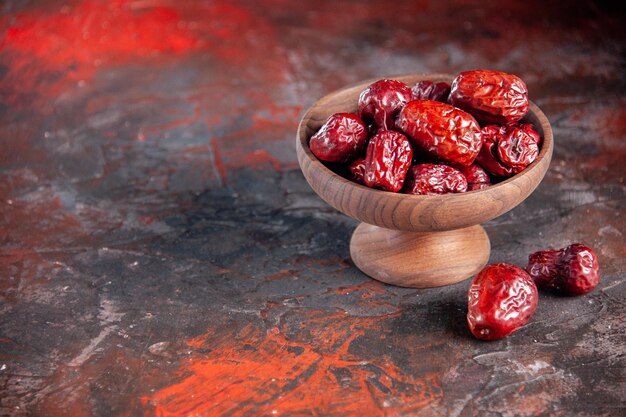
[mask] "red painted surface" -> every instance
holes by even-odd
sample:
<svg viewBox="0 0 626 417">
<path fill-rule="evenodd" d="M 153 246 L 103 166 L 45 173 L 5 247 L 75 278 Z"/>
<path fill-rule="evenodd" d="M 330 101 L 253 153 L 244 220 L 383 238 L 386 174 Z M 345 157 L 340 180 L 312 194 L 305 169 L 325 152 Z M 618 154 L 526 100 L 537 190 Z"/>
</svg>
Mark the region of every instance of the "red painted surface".
<svg viewBox="0 0 626 417">
<path fill-rule="evenodd" d="M 2 20 L 2 25 L 8 27 L 0 46 L 0 50 L 24 53 L 23 61 L 11 60 L 16 70 L 31 66 L 33 57 L 41 61 L 48 69 L 69 70 L 64 76 L 70 79 L 83 79 L 93 73 L 97 67 L 120 64 L 132 60 L 148 58 L 166 54 L 170 56 L 201 49 L 209 50 L 219 58 L 231 64 L 244 64 L 249 54 L 248 49 L 241 47 L 250 28 L 266 33 L 271 30 L 245 9 L 234 6 L 231 2 L 223 1 L 200 4 L 187 3 L 176 9 L 170 2 L 140 2 L 129 0 L 104 1 L 98 0 L 86 0 L 62 7 L 58 12 L 40 11 L 26 11 Z"/>
<path fill-rule="evenodd" d="M 623 104 L 623 31 L 619 13 L 609 13 L 602 2 L 574 2 L 565 9 L 559 2 L 443 1 L 351 1 L 293 2 L 282 0 L 72 0 L 30 1 L 4 0 L 0 22 L 0 415 L 29 416 L 332 416 L 460 416 L 515 413 L 527 417 L 543 413 L 605 416 L 618 410 L 621 391 L 615 368 L 620 358 L 615 342 L 624 319 L 622 173 L 626 113 Z M 523 206 L 488 226 L 495 261 L 524 261 L 524 253 L 581 237 L 598 250 L 604 273 L 597 291 L 585 299 L 543 298 L 532 323 L 498 345 L 473 341 L 465 323 L 467 288 L 460 285 L 434 290 L 399 289 L 377 283 L 360 273 L 349 260 L 348 242 L 355 223 L 318 200 L 299 173 L 293 143 L 298 120 L 308 105 L 336 88 L 364 79 L 411 72 L 456 72 L 480 66 L 518 73 L 554 124 L 557 146 L 553 166 L 542 185 Z"/>
<path fill-rule="evenodd" d="M 436 376 L 427 373 L 417 378 L 403 371 L 387 356 L 364 360 L 349 350 L 351 343 L 369 331 L 384 331 L 384 322 L 398 315 L 367 318 L 348 318 L 342 313 L 331 316 L 321 312 L 308 311 L 309 318 L 299 329 L 273 328 L 264 333 L 252 326 L 245 327 L 235 334 L 224 335 L 223 339 L 216 341 L 213 332 L 187 343 L 192 347 L 214 349 L 210 354 L 188 359 L 180 371 L 182 381 L 162 389 L 153 395 L 143 398 L 144 404 L 155 409 L 145 415 L 164 417 L 190 415 L 325 415 L 348 416 L 411 413 L 441 399 L 442 391 Z M 299 331 L 312 339 L 311 344 L 297 341 Z M 285 335 L 285 331 L 295 332 L 291 336 Z"/>
</svg>

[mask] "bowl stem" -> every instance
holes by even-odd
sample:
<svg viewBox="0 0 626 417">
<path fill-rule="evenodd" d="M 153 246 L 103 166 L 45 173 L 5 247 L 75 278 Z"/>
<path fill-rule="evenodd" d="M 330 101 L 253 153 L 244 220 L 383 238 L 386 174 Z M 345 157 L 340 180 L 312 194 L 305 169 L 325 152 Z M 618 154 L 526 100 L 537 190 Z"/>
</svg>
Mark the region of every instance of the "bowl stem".
<svg viewBox="0 0 626 417">
<path fill-rule="evenodd" d="M 352 259 L 359 269 L 372 278 L 390 284 L 405 287 L 423 288 L 447 285 L 459 282 L 475 275 L 487 264 L 490 253 L 490 241 L 484 229 L 479 225 L 448 231 L 418 233 L 386 229 L 361 222 L 355 230 L 350 241 L 350 251 Z"/>
</svg>

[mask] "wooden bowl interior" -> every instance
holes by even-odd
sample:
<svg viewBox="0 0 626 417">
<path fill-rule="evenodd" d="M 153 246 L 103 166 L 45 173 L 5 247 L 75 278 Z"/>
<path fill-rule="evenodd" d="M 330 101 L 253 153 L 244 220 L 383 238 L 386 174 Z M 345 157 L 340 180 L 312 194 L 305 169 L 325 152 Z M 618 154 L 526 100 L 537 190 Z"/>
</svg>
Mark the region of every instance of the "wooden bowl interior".
<svg viewBox="0 0 626 417">
<path fill-rule="evenodd" d="M 543 178 L 549 166 L 553 149 L 553 136 L 549 122 L 541 110 L 531 101 L 529 112 L 522 121 L 531 123 L 542 136 L 542 147 L 536 161 L 519 174 L 486 189 L 457 194 L 435 195 L 410 195 L 376 190 L 353 182 L 337 174 L 327 167 L 313 155 L 308 146 L 309 139 L 321 126 L 330 115 L 339 112 L 356 112 L 359 93 L 376 79 L 372 79 L 334 92 L 320 99 L 305 113 L 298 128 L 296 145 L 299 164 L 306 179 L 316 193 L 330 205 L 347 215 L 363 222 L 390 229 L 419 232 L 451 230 L 479 224 L 492 219 L 512 209 L 524 200 L 537 186 Z M 445 74 L 425 74 L 390 77 L 412 85 L 421 80 L 442 81 L 451 82 L 453 76 Z"/>
</svg>

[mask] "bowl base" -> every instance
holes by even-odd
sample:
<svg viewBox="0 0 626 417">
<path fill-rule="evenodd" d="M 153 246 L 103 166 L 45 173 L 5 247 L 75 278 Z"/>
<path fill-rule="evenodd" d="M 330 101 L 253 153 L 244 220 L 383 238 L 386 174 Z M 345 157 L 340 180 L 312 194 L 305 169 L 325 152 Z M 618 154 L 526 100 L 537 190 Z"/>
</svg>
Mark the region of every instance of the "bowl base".
<svg viewBox="0 0 626 417">
<path fill-rule="evenodd" d="M 355 230 L 350 241 L 350 251 L 353 262 L 363 272 L 374 279 L 397 286 L 419 288 L 436 287 L 460 282 L 478 273 L 487 264 L 490 253 L 490 241 L 484 229 L 479 225 L 449 231 L 431 232 L 410 232 L 387 229 L 364 223 L 360 223 Z"/>
</svg>

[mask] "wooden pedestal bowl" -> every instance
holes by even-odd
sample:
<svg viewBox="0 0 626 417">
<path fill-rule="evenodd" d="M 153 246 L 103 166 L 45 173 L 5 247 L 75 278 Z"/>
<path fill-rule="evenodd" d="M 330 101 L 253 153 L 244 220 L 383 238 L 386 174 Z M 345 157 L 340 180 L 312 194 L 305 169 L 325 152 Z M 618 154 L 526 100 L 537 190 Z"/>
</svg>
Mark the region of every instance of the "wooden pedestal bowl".
<svg viewBox="0 0 626 417">
<path fill-rule="evenodd" d="M 357 267 L 366 274 L 380 281 L 398 286 L 422 288 L 453 284 L 473 276 L 484 267 L 490 257 L 490 240 L 480 224 L 497 217 L 518 205 L 537 187 L 548 169 L 553 150 L 553 135 L 549 122 L 541 110 L 531 101 L 529 111 L 523 121 L 532 123 L 542 137 L 542 146 L 537 160 L 520 173 L 502 182 L 482 190 L 456 194 L 436 195 L 409 195 L 376 190 L 353 182 L 335 173 L 314 156 L 308 145 L 310 137 L 316 132 L 330 115 L 339 112 L 356 112 L 359 93 L 377 79 L 372 79 L 336 91 L 320 99 L 304 115 L 299 125 L 296 144 L 298 160 L 303 174 L 314 191 L 330 205 L 347 215 L 362 222 L 353 233 L 350 244 L 351 257 Z M 393 76 L 411 86 L 422 80 L 451 82 L 453 76 L 442 74 Z"/>
</svg>

